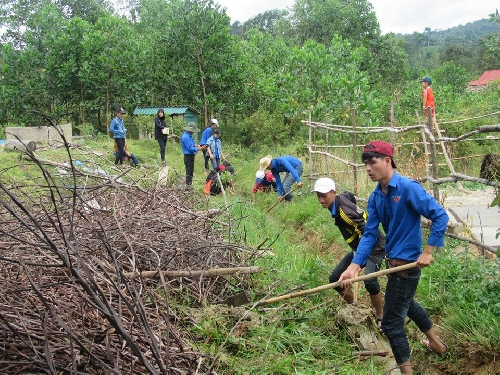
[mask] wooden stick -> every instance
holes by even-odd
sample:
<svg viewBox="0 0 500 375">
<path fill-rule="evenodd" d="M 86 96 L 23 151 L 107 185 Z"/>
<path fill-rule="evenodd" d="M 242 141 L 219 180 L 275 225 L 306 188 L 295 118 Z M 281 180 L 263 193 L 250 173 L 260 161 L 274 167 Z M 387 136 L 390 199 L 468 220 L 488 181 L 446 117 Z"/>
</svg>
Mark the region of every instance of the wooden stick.
<svg viewBox="0 0 500 375">
<path fill-rule="evenodd" d="M 250 267 L 222 268 L 203 270 L 182 270 L 160 271 L 150 271 L 132 272 L 128 272 L 124 273 L 125 277 L 132 279 L 140 277 L 145 278 L 156 278 L 160 276 L 160 272 L 163 276 L 170 277 L 198 277 L 202 276 L 207 277 L 235 274 L 247 274 L 260 272 L 261 268 L 258 266 L 254 266 Z"/>
<path fill-rule="evenodd" d="M 389 351 L 387 350 L 370 350 L 366 351 L 356 351 L 352 352 L 353 355 L 358 356 L 373 356 L 371 355 L 380 356 L 385 356 L 389 354 Z"/>
<path fill-rule="evenodd" d="M 353 285 L 353 303 L 357 305 L 359 293 L 359 282 L 354 282 Z M 359 274 L 357 271 L 355 274 L 355 278 L 356 278 L 360 275 Z"/>
<path fill-rule="evenodd" d="M 335 283 L 326 284 L 318 287 L 297 292 L 275 297 L 265 300 L 259 301 L 256 305 L 263 305 L 276 302 L 295 297 L 316 293 L 325 290 L 340 287 L 342 283 L 340 282 L 333 282 Z M 413 268 L 417 266 L 417 261 L 400 266 L 379 271 L 365 275 L 355 278 L 349 279 L 353 282 L 357 282 L 362 281 L 381 276 L 402 271 Z"/>
<path fill-rule="evenodd" d="M 282 200 L 279 200 L 272 205 L 267 211 L 268 212 L 269 212 L 278 204 L 287 196 L 294 192 L 296 189 L 297 191 L 297 186 L 295 187 L 287 193 L 286 194 L 282 196 Z"/>
</svg>

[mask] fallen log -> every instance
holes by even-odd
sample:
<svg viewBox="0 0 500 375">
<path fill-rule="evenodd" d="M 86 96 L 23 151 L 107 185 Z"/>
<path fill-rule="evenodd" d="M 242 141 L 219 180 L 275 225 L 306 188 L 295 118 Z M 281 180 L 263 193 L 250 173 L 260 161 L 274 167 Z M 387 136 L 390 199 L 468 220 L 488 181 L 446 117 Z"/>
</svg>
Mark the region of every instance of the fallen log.
<svg viewBox="0 0 500 375">
<path fill-rule="evenodd" d="M 246 274 L 257 273 L 261 271 L 261 267 L 257 266 L 253 266 L 249 267 L 221 268 L 202 270 L 179 270 L 157 271 L 125 272 L 124 276 L 131 279 L 138 278 L 147 278 L 147 279 L 160 277 L 160 272 L 163 277 L 210 277 L 226 275 L 239 274 Z"/>
</svg>

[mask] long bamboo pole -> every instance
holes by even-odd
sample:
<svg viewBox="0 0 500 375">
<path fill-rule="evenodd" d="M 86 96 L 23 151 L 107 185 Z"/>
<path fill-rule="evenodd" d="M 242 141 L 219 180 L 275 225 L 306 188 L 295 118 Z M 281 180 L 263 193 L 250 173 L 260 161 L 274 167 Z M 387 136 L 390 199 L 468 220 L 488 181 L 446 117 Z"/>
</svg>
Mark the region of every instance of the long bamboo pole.
<svg viewBox="0 0 500 375">
<path fill-rule="evenodd" d="M 160 274 L 166 277 L 210 277 L 226 275 L 241 274 L 246 274 L 257 273 L 261 271 L 261 267 L 257 266 L 251 266 L 249 267 L 221 268 L 208 269 L 204 270 L 181 270 L 157 271 L 125 272 L 124 276 L 131 279 L 140 278 L 159 278 Z"/>
<path fill-rule="evenodd" d="M 301 296 L 316 293 L 325 290 L 335 288 L 341 286 L 342 282 L 336 282 L 327 284 L 314 288 L 279 296 L 264 300 L 258 302 L 257 305 L 263 305 L 272 303 L 280 301 L 287 299 Z M 350 279 L 351 283 L 362 281 L 381 276 L 402 271 L 413 268 L 417 266 L 417 261 L 400 266 L 379 271 L 365 275 Z"/>
</svg>

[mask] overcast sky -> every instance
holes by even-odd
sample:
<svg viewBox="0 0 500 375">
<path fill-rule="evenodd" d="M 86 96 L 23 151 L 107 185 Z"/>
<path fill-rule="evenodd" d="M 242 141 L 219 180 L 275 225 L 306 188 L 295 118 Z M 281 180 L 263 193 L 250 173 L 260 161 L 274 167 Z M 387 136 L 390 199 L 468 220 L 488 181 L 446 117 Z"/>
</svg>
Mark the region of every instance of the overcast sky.
<svg viewBox="0 0 500 375">
<path fill-rule="evenodd" d="M 383 34 L 391 32 L 398 33 L 411 33 L 415 31 L 423 32 L 427 26 L 433 30 L 438 29 L 442 30 L 484 18 L 488 19 L 490 14 L 495 12 L 495 8 L 500 8 L 499 0 L 380 0 L 370 0 L 373 6 Z M 284 9 L 293 5 L 296 0 L 214 0 L 227 9 L 227 13 L 231 18 L 231 23 L 235 21 L 243 22 L 264 11 L 274 9 Z"/>
</svg>

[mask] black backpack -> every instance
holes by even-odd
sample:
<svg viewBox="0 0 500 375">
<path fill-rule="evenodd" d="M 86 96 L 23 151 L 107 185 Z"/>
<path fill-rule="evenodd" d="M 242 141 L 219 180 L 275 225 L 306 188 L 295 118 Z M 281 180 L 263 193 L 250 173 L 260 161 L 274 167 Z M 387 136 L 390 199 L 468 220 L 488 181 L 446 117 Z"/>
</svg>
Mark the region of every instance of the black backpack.
<svg viewBox="0 0 500 375">
<path fill-rule="evenodd" d="M 355 196 L 354 193 L 353 193 L 349 191 L 346 191 L 340 194 L 341 195 L 347 198 L 353 203 L 356 205 L 357 205 L 357 201 Z"/>
</svg>

